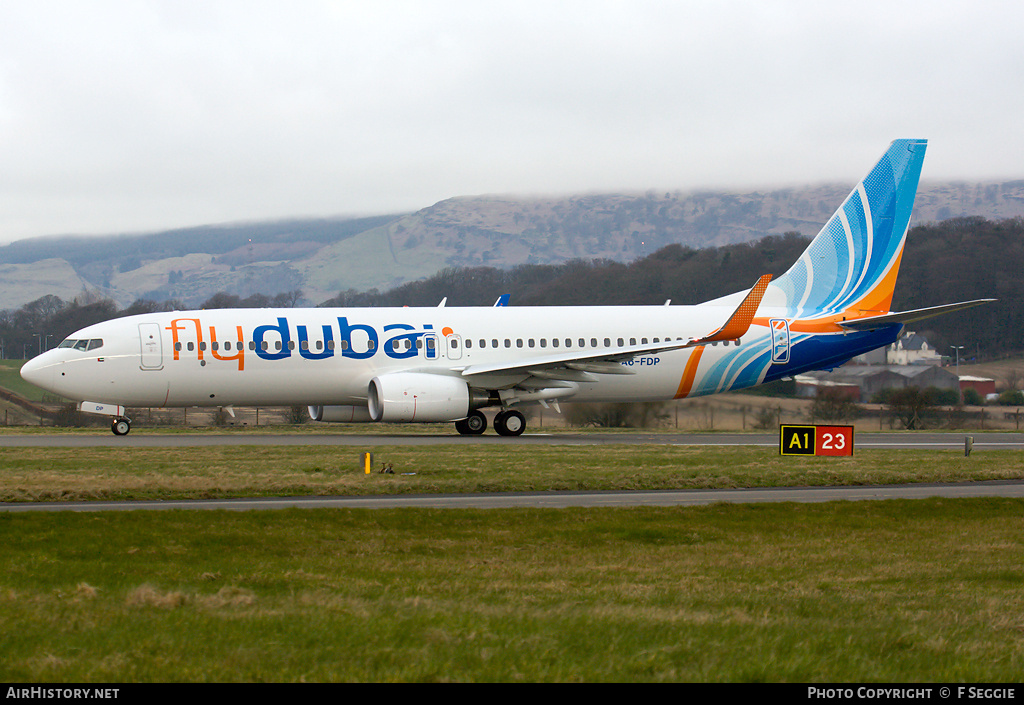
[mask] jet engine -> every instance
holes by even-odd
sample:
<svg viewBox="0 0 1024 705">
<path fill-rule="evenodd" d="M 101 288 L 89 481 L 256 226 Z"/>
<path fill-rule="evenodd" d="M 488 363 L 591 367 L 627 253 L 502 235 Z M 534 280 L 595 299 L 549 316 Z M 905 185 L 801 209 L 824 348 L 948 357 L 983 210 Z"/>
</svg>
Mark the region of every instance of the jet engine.
<svg viewBox="0 0 1024 705">
<path fill-rule="evenodd" d="M 373 421 L 366 406 L 315 406 L 309 405 L 308 410 L 310 418 L 315 421 L 342 423 L 368 423 Z"/>
<path fill-rule="evenodd" d="M 368 409 L 371 420 L 389 422 L 442 422 L 460 420 L 467 417 L 471 408 L 471 393 L 467 382 L 457 377 L 426 373 L 403 372 L 385 374 L 372 378 L 368 388 Z"/>
</svg>

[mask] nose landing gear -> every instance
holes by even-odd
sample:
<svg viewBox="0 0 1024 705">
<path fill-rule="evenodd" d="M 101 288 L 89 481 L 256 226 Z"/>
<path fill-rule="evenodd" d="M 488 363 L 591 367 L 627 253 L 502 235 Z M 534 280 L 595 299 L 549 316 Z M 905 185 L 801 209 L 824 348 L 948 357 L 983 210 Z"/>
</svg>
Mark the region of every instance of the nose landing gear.
<svg viewBox="0 0 1024 705">
<path fill-rule="evenodd" d="M 129 419 L 122 417 L 114 419 L 111 426 L 112 433 L 119 436 L 125 436 L 131 431 L 131 423 Z"/>
</svg>

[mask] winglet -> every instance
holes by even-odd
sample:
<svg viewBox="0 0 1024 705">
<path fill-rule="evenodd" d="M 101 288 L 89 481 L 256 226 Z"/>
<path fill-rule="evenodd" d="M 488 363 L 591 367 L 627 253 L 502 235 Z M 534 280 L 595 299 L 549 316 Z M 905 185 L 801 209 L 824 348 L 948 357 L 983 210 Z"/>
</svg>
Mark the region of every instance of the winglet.
<svg viewBox="0 0 1024 705">
<path fill-rule="evenodd" d="M 736 340 L 743 336 L 748 330 L 772 277 L 771 273 L 761 276 L 738 307 L 722 327 L 702 338 L 691 341 L 693 345 L 700 345 L 714 342 Z"/>
</svg>

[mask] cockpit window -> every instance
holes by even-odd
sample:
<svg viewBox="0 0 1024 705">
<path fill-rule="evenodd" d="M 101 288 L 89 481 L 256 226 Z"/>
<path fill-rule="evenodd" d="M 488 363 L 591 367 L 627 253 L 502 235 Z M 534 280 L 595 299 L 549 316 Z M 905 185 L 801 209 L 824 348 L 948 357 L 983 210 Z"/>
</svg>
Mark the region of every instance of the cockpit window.
<svg viewBox="0 0 1024 705">
<path fill-rule="evenodd" d="M 58 345 L 58 348 L 74 348 L 75 350 L 86 351 L 90 351 L 99 348 L 103 345 L 103 339 L 66 339 Z"/>
</svg>

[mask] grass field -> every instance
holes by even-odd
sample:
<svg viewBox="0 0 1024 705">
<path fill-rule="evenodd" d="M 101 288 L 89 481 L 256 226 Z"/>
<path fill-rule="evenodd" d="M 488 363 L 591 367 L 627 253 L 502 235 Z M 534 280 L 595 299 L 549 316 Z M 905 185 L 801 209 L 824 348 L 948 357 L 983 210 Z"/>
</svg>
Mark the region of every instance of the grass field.
<svg viewBox="0 0 1024 705">
<path fill-rule="evenodd" d="M 476 445 L 395 446 L 379 445 L 364 448 L 308 446 L 227 446 L 164 448 L 60 448 L 0 447 L 0 501 L 56 501 L 102 499 L 190 499 L 247 496 L 270 496 L 569 490 L 637 490 L 691 488 L 847 485 L 1016 479 L 1024 477 L 1024 455 L 1015 451 L 985 451 L 964 457 L 962 452 L 933 450 L 913 452 L 871 449 L 846 458 L 781 457 L 775 448 L 746 446 L 713 448 L 658 445 L 556 446 Z M 362 451 L 374 451 L 375 469 L 390 463 L 395 474 L 363 474 L 361 462 Z"/>
<path fill-rule="evenodd" d="M 19 373 L 26 360 L 18 360 L 2 359 L 0 363 L 0 387 L 4 388 L 29 400 L 38 402 L 43 399 L 43 390 L 23 380 Z"/>
<path fill-rule="evenodd" d="M 4 681 L 715 681 L 882 682 L 1018 681 L 1024 665 L 1024 566 L 1024 503 L 1009 500 L 913 501 L 583 510 L 294 510 L 247 512 L 68 513 L 0 515 L 0 679 Z"/>
<path fill-rule="evenodd" d="M 1024 504 L 1018 500 L 935 500 L 621 509 L 513 510 L 322 510 L 0 513 L 0 682 L 271 681 L 1017 681 L 1024 665 Z M 4 501 L 492 491 L 855 484 L 1024 478 L 1024 457 L 1015 451 L 958 452 L 861 450 L 852 458 L 783 458 L 773 448 L 638 446 L 387 446 L 371 447 L 37 448 L 0 448 L 0 496 Z M 363 449 L 397 473 L 364 475 L 358 464 Z"/>
</svg>

